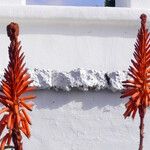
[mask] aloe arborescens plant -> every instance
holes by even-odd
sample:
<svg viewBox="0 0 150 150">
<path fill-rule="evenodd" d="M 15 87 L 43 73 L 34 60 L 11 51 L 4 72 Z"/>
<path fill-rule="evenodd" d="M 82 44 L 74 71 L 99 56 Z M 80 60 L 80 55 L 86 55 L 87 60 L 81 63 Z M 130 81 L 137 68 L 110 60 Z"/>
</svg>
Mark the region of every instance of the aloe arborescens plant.
<svg viewBox="0 0 150 150">
<path fill-rule="evenodd" d="M 130 97 L 128 102 L 125 104 L 126 108 L 124 115 L 125 118 L 131 116 L 131 114 L 133 119 L 134 119 L 137 111 L 139 112 L 140 120 L 140 139 L 139 150 L 142 150 L 143 148 L 144 128 L 144 119 L 147 107 L 150 106 L 150 38 L 148 30 L 146 27 L 146 22 L 147 16 L 144 14 L 142 14 L 140 18 L 141 18 L 141 27 L 138 33 L 137 40 L 136 44 L 135 45 L 134 60 L 131 60 L 132 64 L 133 65 L 129 67 L 129 75 L 131 78 L 132 79 L 123 82 L 123 85 L 125 89 L 123 90 L 121 98 L 128 97 Z"/>
<path fill-rule="evenodd" d="M 34 81 L 30 80 L 30 76 L 27 72 L 27 69 L 25 68 L 24 57 L 24 53 L 21 52 L 21 48 L 20 43 L 18 40 L 19 31 L 19 27 L 17 23 L 12 23 L 7 26 L 7 30 L 8 37 L 9 37 L 11 42 L 9 48 L 9 63 L 7 69 L 5 69 L 4 78 L 2 81 L 2 90 L 0 96 L 0 101 L 4 106 L 5 107 L 0 110 L 0 114 L 4 113 L 4 114 L 0 122 L 0 135 L 2 136 L 4 129 L 8 129 L 5 135 L 1 138 L 1 141 L 0 150 L 4 150 L 4 148 L 10 146 L 11 143 L 13 143 L 15 150 L 21 150 L 23 149 L 22 142 L 22 131 L 28 138 L 30 137 L 30 133 L 29 124 L 31 124 L 31 120 L 26 111 L 27 110 L 31 111 L 33 106 L 32 102 L 31 104 L 27 101 L 35 98 L 35 96 L 29 95 L 21 95 L 29 91 L 33 91 L 33 88 L 28 86 Z"/>
</svg>

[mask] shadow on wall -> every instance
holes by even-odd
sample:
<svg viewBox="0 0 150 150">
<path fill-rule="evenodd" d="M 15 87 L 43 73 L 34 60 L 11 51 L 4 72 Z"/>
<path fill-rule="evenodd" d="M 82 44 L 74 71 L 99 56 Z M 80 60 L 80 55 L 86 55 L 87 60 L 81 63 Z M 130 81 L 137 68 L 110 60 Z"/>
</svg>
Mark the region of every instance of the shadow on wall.
<svg viewBox="0 0 150 150">
<path fill-rule="evenodd" d="M 42 24 L 42 28 L 40 23 L 35 25 L 33 24 L 24 24 L 26 25 L 20 24 L 22 30 L 21 31 L 22 35 L 25 34 L 40 34 L 59 35 L 65 35 L 84 36 L 88 36 L 113 37 L 122 37 L 131 38 L 135 37 L 135 36 L 137 32 L 138 28 L 137 24 L 136 26 L 131 25 L 133 26 L 126 25 L 128 26 L 123 26 L 110 24 L 86 24 L 73 24 L 61 23 L 59 24 L 51 22 L 51 24 L 45 23 Z M 2 29 L 1 31 L 3 32 Z"/>
<path fill-rule="evenodd" d="M 20 26 L 20 36 L 24 35 L 28 35 L 34 34 L 39 36 L 40 35 L 55 35 L 80 36 L 86 36 L 105 37 L 119 37 L 132 38 L 136 36 L 139 26 L 137 25 L 130 25 L 128 22 L 127 26 L 124 22 L 124 25 L 120 25 L 118 22 L 118 25 L 114 24 L 104 23 L 97 24 L 99 23 L 79 23 L 81 24 L 75 23 L 62 23 L 64 22 L 58 23 L 52 22 L 48 23 L 43 21 L 42 24 L 38 23 L 35 24 L 34 21 L 32 24 L 23 22 L 23 23 L 18 21 L 18 22 Z M 3 24 L 1 24 L 0 29 L 0 33 L 5 35 L 6 33 L 6 28 L 7 23 Z"/>
<path fill-rule="evenodd" d="M 59 108 L 72 102 L 78 103 L 78 101 L 81 105 L 81 108 L 84 110 L 88 110 L 93 108 L 96 107 L 100 108 L 100 109 L 106 106 L 117 106 L 124 102 L 124 101 L 120 99 L 120 93 L 113 93 L 107 90 L 100 91 L 98 92 L 94 91 L 90 91 L 86 92 L 78 91 L 65 92 L 61 91 L 57 92 L 52 90 L 39 90 L 35 92 L 37 99 L 35 100 L 35 104 L 37 109 L 50 109 L 50 110 Z"/>
</svg>

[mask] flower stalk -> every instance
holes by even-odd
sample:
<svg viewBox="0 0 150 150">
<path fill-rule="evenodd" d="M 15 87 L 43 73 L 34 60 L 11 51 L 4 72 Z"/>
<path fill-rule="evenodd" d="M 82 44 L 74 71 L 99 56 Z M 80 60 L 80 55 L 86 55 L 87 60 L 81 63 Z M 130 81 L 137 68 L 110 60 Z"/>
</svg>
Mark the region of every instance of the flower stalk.
<svg viewBox="0 0 150 150">
<path fill-rule="evenodd" d="M 9 147 L 12 142 L 16 150 L 23 150 L 22 135 L 23 132 L 25 134 L 27 138 L 30 138 L 31 134 L 30 133 L 29 125 L 31 125 L 31 121 L 29 115 L 27 114 L 27 110 L 31 111 L 33 106 L 33 103 L 29 103 L 29 99 L 30 100 L 35 98 L 35 96 L 29 95 L 24 95 L 26 92 L 35 90 L 34 89 L 28 85 L 34 81 L 30 80 L 30 76 L 27 71 L 29 71 L 25 68 L 24 57 L 25 59 L 24 53 L 21 52 L 21 48 L 20 43 L 18 40 L 19 32 L 19 28 L 18 24 L 14 23 L 10 23 L 7 27 L 7 34 L 10 39 L 11 42 L 9 48 L 9 63 L 7 69 L 5 69 L 4 78 L 2 81 L 2 88 L 0 96 L 0 102 L 5 106 L 0 110 L 0 114 L 4 114 L 0 122 L 0 136 L 1 136 L 5 128 L 8 132 L 1 138 L 1 141 L 0 150 L 5 150 L 3 149 Z"/>
<path fill-rule="evenodd" d="M 135 44 L 134 60 L 131 60 L 132 64 L 133 65 L 129 67 L 129 73 L 128 73 L 131 78 L 130 80 L 127 80 L 123 82 L 124 90 L 123 90 L 121 98 L 128 97 L 129 97 L 129 101 L 125 104 L 126 108 L 124 115 L 125 118 L 130 116 L 134 119 L 137 112 L 138 111 L 139 112 L 140 122 L 140 127 L 139 125 L 140 133 L 140 139 L 139 150 L 143 150 L 144 129 L 144 119 L 146 112 L 146 108 L 150 106 L 150 34 L 146 26 L 147 16 L 144 14 L 142 14 L 140 18 L 141 18 L 141 26 L 137 36 L 137 41 Z"/>
</svg>

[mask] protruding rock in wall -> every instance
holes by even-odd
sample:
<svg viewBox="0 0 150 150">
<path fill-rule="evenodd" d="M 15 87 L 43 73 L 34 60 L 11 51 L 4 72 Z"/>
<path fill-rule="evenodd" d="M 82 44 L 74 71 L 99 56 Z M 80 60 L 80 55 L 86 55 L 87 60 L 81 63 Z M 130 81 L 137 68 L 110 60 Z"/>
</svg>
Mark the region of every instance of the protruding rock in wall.
<svg viewBox="0 0 150 150">
<path fill-rule="evenodd" d="M 119 91 L 121 91 L 123 89 L 122 82 L 128 79 L 129 77 L 127 71 L 117 71 L 115 72 L 107 73 L 108 79 L 108 85 L 109 83 L 108 88 L 109 89 L 114 92 Z"/>
<path fill-rule="evenodd" d="M 52 87 L 56 89 L 60 89 L 66 91 L 70 91 L 72 89 L 78 89 L 83 91 L 87 91 L 91 89 L 98 90 L 105 89 L 107 86 L 107 82 L 105 77 L 105 73 L 101 71 L 98 72 L 94 70 L 76 69 L 73 70 L 69 72 L 63 72 L 53 71 L 52 74 Z"/>
<path fill-rule="evenodd" d="M 34 80 L 34 81 L 31 85 L 31 86 L 35 86 L 37 89 L 53 89 L 57 91 L 59 90 L 66 91 L 70 91 L 74 89 L 83 91 L 87 91 L 94 90 L 98 91 L 106 89 L 108 89 L 114 92 L 123 90 L 122 81 L 129 79 L 128 72 L 126 71 L 122 71 L 108 72 L 92 70 L 84 69 L 80 69 L 80 68 L 69 71 L 71 72 L 59 71 L 53 70 L 55 71 L 53 71 L 41 69 L 36 69 L 36 68 L 32 70 L 29 70 L 29 74 L 31 75 L 32 80 Z M 3 73 L 0 69 L 0 81 L 1 81 L 3 77 Z"/>
</svg>

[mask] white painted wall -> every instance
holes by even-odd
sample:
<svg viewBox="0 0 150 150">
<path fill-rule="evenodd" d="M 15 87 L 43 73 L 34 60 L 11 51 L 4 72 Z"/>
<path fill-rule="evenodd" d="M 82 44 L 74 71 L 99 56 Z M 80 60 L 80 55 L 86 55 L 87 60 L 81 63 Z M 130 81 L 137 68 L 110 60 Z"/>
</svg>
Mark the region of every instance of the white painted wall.
<svg viewBox="0 0 150 150">
<path fill-rule="evenodd" d="M 43 68 L 51 70 L 58 70 L 69 71 L 75 68 L 79 68 L 101 70 L 109 71 L 120 70 L 127 70 L 134 47 L 133 47 L 136 37 L 138 28 L 140 24 L 139 17 L 141 13 L 146 12 L 150 16 L 149 10 L 141 9 L 117 8 L 112 8 L 68 7 L 32 6 L 19 6 L 21 7 L 14 6 L 4 7 L 0 6 L 0 24 L 1 22 L 0 31 L 0 44 L 0 49 L 2 50 L 0 62 L 2 68 L 6 66 L 7 62 L 6 58 L 8 58 L 7 52 L 7 48 L 9 44 L 9 41 L 6 35 L 5 26 L 11 21 L 15 21 L 20 24 L 21 32 L 20 38 L 22 42 L 23 49 L 26 55 L 27 66 L 31 68 Z"/>
<path fill-rule="evenodd" d="M 4 6 L 8 5 L 6 6 L 11 5 L 25 5 L 26 4 L 26 0 L 0 0 L 0 5 L 6 5 Z"/>
<path fill-rule="evenodd" d="M 138 27 L 139 27 L 139 17 L 141 13 L 145 12 L 150 19 L 150 13 L 148 9 L 114 8 L 67 7 L 39 6 L 0 6 L 0 48 L 1 52 L 0 57 L 0 70 L 7 66 L 8 60 L 7 48 L 9 44 L 9 41 L 5 29 L 6 25 L 11 21 L 15 21 L 20 24 L 21 32 L 20 37 L 26 57 L 27 67 L 32 68 L 30 69 L 37 68 L 62 71 L 69 71 L 73 69 L 78 68 L 101 70 L 110 72 L 114 70 L 127 70 L 133 51 L 133 45 L 135 41 Z M 134 122 L 130 119 L 124 120 L 123 116 L 124 108 L 124 101 L 119 98 L 120 94 L 107 91 L 87 92 L 76 91 L 66 92 L 55 92 L 52 90 L 43 90 L 39 91 L 36 91 L 37 98 L 35 102 L 36 106 L 31 114 L 33 123 L 32 128 L 32 136 L 30 140 L 25 139 L 24 149 L 31 150 L 45 150 L 49 149 L 54 150 L 118 150 L 137 150 L 138 146 L 138 121 L 139 123 L 138 117 Z M 149 117 L 150 113 L 149 109 L 145 121 L 145 138 L 144 145 L 145 150 L 149 150 L 150 141 L 149 140 Z"/>
<path fill-rule="evenodd" d="M 131 0 L 131 7 L 138 8 L 148 8 L 149 10 L 150 6 L 150 1 L 148 0 L 143 0 L 145 1 L 141 0 Z"/>
<path fill-rule="evenodd" d="M 115 3 L 116 7 L 131 7 L 131 1 L 133 0 L 115 0 Z"/>
<path fill-rule="evenodd" d="M 81 92 L 77 91 L 67 92 L 59 92 L 49 91 L 43 90 L 45 91 L 36 91 L 37 98 L 35 102 L 36 106 L 31 114 L 32 118 L 32 136 L 30 140 L 24 139 L 25 143 L 24 148 L 26 150 L 34 150 L 32 149 L 41 150 L 61 150 L 113 150 L 137 150 L 139 141 L 139 119 L 138 114 L 134 121 L 131 119 L 124 119 L 123 114 L 125 110 L 124 105 L 124 101 L 120 99 L 120 93 L 113 93 L 108 91 L 94 92 Z M 150 129 L 150 121 L 149 119 L 150 115 L 150 111 L 148 110 L 146 115 L 145 122 L 145 129 L 144 150 L 149 150 L 150 141 L 149 143 L 150 135 L 149 133 Z"/>
<path fill-rule="evenodd" d="M 124 7 L 139 8 L 145 8 L 149 9 L 150 7 L 150 1 L 148 0 L 143 0 L 145 1 L 141 0 L 117 0 L 115 1 L 116 3 L 116 7 Z"/>
</svg>

